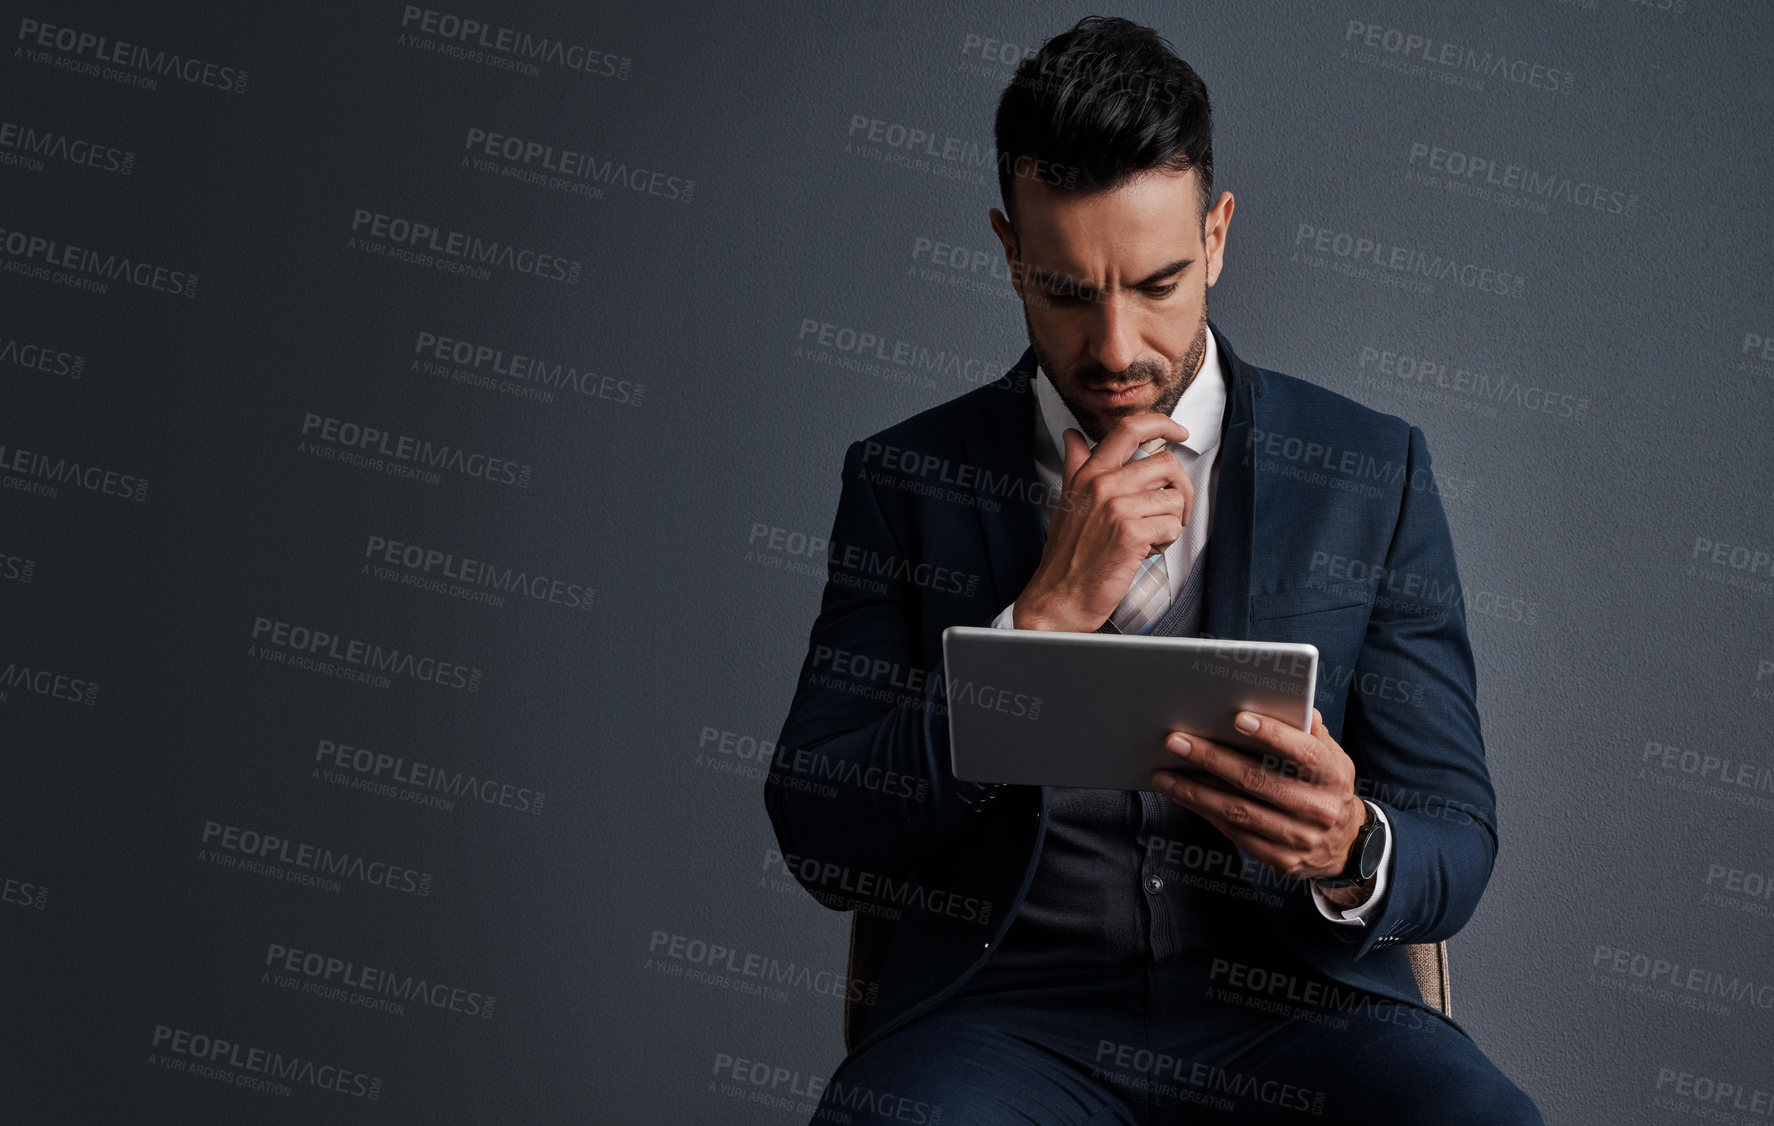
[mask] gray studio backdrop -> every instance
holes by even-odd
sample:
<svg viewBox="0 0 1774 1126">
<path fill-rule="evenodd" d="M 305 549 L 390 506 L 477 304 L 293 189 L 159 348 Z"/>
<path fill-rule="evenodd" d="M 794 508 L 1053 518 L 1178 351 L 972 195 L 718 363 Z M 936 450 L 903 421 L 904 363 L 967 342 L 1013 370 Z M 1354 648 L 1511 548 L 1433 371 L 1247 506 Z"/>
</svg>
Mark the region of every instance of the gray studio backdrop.
<svg viewBox="0 0 1774 1126">
<path fill-rule="evenodd" d="M 4 1121 L 799 1122 L 839 1060 L 848 917 L 817 906 L 780 865 L 760 789 L 818 603 L 846 443 L 1002 375 L 1026 340 L 986 211 L 996 203 L 991 114 L 1017 59 L 1090 10 L 1067 5 L 717 5 L 93 4 L 7 3 L 0 97 L 0 1110 Z M 1455 1014 L 1557 1123 L 1765 1120 L 1774 1083 L 1774 519 L 1766 429 L 1774 416 L 1770 10 L 1734 0 L 1133 4 L 1203 74 L 1215 102 L 1218 182 L 1239 200 L 1213 314 L 1243 356 L 1404 417 L 1426 431 L 1460 560 L 1503 847 L 1483 904 L 1451 946 Z"/>
</svg>

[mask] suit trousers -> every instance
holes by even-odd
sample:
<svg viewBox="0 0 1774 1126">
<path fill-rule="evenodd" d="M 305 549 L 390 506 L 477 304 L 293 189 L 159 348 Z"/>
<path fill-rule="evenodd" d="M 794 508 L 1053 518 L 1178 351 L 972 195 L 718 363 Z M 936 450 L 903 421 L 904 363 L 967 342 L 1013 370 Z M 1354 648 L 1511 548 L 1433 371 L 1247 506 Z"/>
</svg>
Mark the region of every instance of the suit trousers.
<svg viewBox="0 0 1774 1126">
<path fill-rule="evenodd" d="M 812 1123 L 946 1126 L 1227 1123 L 1498 1124 L 1541 1124 L 1532 1101 L 1493 1065 L 1470 1038 L 1433 1012 L 1334 983 L 1284 951 L 1267 950 L 1254 961 L 1229 956 L 1179 963 L 993 969 L 989 961 L 960 993 L 846 1058 L 830 1078 Z"/>
</svg>

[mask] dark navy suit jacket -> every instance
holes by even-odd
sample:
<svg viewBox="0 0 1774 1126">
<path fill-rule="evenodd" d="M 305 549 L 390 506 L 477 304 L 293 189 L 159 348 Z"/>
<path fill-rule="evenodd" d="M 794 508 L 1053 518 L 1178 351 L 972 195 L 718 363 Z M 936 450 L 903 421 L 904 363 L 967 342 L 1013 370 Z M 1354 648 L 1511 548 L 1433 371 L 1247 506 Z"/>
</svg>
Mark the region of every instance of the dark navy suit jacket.
<svg viewBox="0 0 1774 1126">
<path fill-rule="evenodd" d="M 1009 927 L 1035 873 L 1048 818 L 1049 787 L 991 786 L 956 779 L 951 771 L 941 633 L 951 624 L 988 625 L 1030 579 L 1043 552 L 1042 483 L 1034 467 L 1035 362 L 1031 348 L 1005 376 L 848 446 L 828 555 L 828 581 L 766 787 L 766 805 L 785 861 L 799 882 L 826 906 L 898 919 L 858 1049 L 959 991 Z M 1474 669 L 1451 539 L 1421 430 L 1316 385 L 1243 362 L 1213 326 L 1229 386 L 1208 552 L 1202 636 L 1313 643 L 1321 653 L 1316 707 L 1357 768 L 1359 792 L 1384 807 L 1393 831 L 1393 868 L 1385 901 L 1363 928 L 1334 924 L 1317 912 L 1304 881 L 1258 899 L 1273 938 L 1336 982 L 1421 1006 L 1401 942 L 1432 943 L 1454 935 L 1474 912 L 1496 856 L 1494 797 L 1482 749 Z M 1248 859 L 1216 831 L 1229 856 Z"/>
</svg>

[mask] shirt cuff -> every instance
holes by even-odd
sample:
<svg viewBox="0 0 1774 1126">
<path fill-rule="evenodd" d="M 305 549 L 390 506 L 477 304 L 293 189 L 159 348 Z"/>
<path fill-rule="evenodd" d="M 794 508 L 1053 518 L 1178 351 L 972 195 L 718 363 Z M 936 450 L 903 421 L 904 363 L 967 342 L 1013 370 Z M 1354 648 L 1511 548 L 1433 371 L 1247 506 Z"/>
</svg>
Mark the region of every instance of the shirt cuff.
<svg viewBox="0 0 1774 1126">
<path fill-rule="evenodd" d="M 1346 909 L 1340 908 L 1325 896 L 1315 880 L 1311 884 L 1311 893 L 1315 904 L 1322 915 L 1332 922 L 1352 926 L 1366 926 L 1366 916 L 1376 911 L 1383 900 L 1387 888 L 1392 854 L 1393 835 L 1390 830 L 1390 823 L 1382 807 L 1375 803 L 1370 803 L 1380 824 L 1387 828 L 1374 886 L 1367 900 L 1355 907 Z"/>
<path fill-rule="evenodd" d="M 1013 619 L 1014 601 L 995 617 L 990 625 L 995 628 L 1014 629 Z"/>
</svg>

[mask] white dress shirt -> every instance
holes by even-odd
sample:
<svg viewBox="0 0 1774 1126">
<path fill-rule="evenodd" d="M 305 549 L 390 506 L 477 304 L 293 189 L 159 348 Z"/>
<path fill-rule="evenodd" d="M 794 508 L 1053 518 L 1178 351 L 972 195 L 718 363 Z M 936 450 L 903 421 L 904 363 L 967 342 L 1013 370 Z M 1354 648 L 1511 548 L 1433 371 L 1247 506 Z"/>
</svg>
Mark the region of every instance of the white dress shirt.
<svg viewBox="0 0 1774 1126">
<path fill-rule="evenodd" d="M 1195 489 L 1190 517 L 1181 534 L 1164 552 L 1170 594 L 1166 605 L 1179 594 L 1211 530 L 1213 503 L 1218 480 L 1220 432 L 1227 399 L 1221 359 L 1213 333 L 1208 331 L 1201 369 L 1185 390 L 1169 416 L 1186 428 L 1189 436 L 1185 443 L 1168 443 L 1165 449 L 1182 463 Z M 1069 427 L 1085 432 L 1048 377 L 1035 379 L 1038 413 L 1035 438 L 1036 467 L 1046 486 L 1049 500 L 1057 500 L 1061 487 L 1064 444 L 1062 434 Z M 1382 901 L 1390 869 L 1392 838 L 1384 811 L 1374 805 L 1379 820 L 1388 827 L 1374 889 L 1362 905 L 1344 910 L 1332 903 L 1314 882 L 1309 887 L 1320 913 L 1333 922 L 1361 926 Z M 1013 629 L 1014 601 L 994 619 L 992 626 Z M 1086 437 L 1092 450 L 1097 443 Z"/>
</svg>

